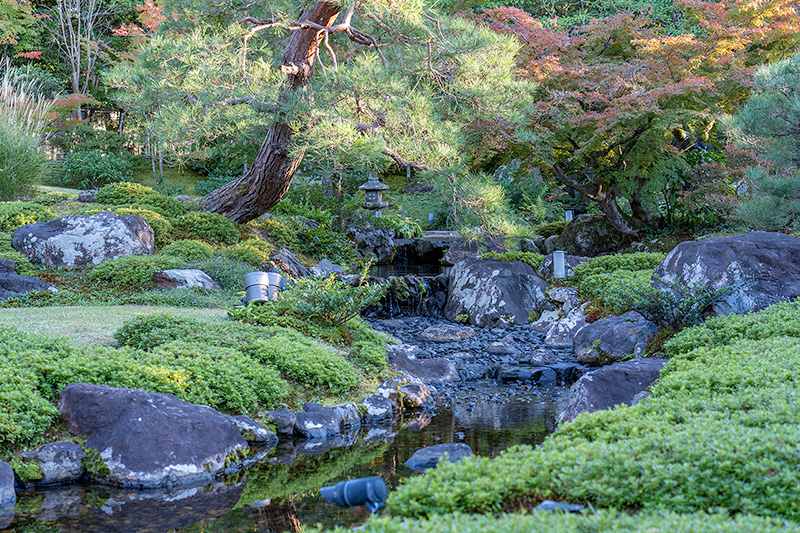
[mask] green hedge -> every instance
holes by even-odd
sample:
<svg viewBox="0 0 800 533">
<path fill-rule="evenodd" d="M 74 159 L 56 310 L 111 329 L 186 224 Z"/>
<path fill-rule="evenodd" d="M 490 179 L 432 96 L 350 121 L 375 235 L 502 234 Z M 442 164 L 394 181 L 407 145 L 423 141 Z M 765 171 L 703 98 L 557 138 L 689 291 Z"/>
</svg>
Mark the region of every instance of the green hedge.
<svg viewBox="0 0 800 533">
<path fill-rule="evenodd" d="M 582 514 L 539 512 L 527 514 L 478 515 L 454 514 L 437 515 L 424 519 L 398 519 L 393 517 L 373 518 L 363 528 L 364 533 L 517 533 L 536 533 L 540 532 L 561 533 L 730 533 L 755 532 L 764 533 L 800 532 L 800 525 L 785 521 L 769 519 L 751 515 L 730 517 L 723 513 L 708 513 L 680 514 L 672 512 L 651 512 L 634 515 L 605 510 L 599 510 Z M 341 527 L 332 530 L 336 533 L 344 533 L 352 530 Z M 322 528 L 305 528 L 309 533 L 322 532 Z"/>
<path fill-rule="evenodd" d="M 24 225 L 53 219 L 56 215 L 49 207 L 35 202 L 2 202 L 0 205 L 0 232 L 12 232 Z"/>
<path fill-rule="evenodd" d="M 620 270 L 631 271 L 648 270 L 652 271 L 664 260 L 665 254 L 640 252 L 629 254 L 617 254 L 595 257 L 590 259 L 586 262 L 579 265 L 573 270 L 573 274 L 569 279 L 570 284 L 580 285 L 588 277 L 608 273 L 613 273 Z"/>
<path fill-rule="evenodd" d="M 215 243 L 235 244 L 239 239 L 239 231 L 237 226 L 231 221 L 218 213 L 194 211 L 185 214 L 175 219 L 174 223 L 192 236 Z"/>
<path fill-rule="evenodd" d="M 132 204 L 147 197 L 159 194 L 153 189 L 137 183 L 129 182 L 116 182 L 104 186 L 99 189 L 95 198 L 95 202 L 100 203 L 114 205 L 121 205 Z"/>
<path fill-rule="evenodd" d="M 306 385 L 327 387 L 333 393 L 344 393 L 359 385 L 361 381 L 361 377 L 352 364 L 341 355 L 331 349 L 322 347 L 310 339 L 294 332 L 287 331 L 278 333 L 271 337 L 257 340 L 247 353 L 262 363 L 273 365 L 290 377 Z"/>
<path fill-rule="evenodd" d="M 159 270 L 182 268 L 185 262 L 176 257 L 160 255 L 132 255 L 104 261 L 92 269 L 90 275 L 92 279 L 110 282 L 119 287 L 127 289 L 140 289 L 153 286 L 152 275 Z"/>
<path fill-rule="evenodd" d="M 554 434 L 536 449 L 526 446 L 513 447 L 493 460 L 475 456 L 458 464 L 444 464 L 422 477 L 412 479 L 389 496 L 388 509 L 396 516 L 422 517 L 451 512 L 497 512 L 522 502 L 548 498 L 620 509 L 662 509 L 686 514 L 715 508 L 733 514 L 754 514 L 792 520 L 800 520 L 800 506 L 795 505 L 800 473 L 796 467 L 796 450 L 800 448 L 800 413 L 796 399 L 800 394 L 800 339 L 785 336 L 753 341 L 731 333 L 728 346 L 700 347 L 673 357 L 654 386 L 651 397 L 638 405 L 583 415 Z M 765 318 L 760 312 L 753 320 Z"/>
</svg>

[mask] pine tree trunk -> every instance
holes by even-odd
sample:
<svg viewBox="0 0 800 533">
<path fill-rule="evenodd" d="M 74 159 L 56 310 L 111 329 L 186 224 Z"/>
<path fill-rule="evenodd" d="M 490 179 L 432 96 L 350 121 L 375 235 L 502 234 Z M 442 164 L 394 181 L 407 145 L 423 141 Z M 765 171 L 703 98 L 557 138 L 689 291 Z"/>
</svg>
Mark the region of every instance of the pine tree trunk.
<svg viewBox="0 0 800 533">
<path fill-rule="evenodd" d="M 252 165 L 241 177 L 210 193 L 203 199 L 203 208 L 222 214 L 234 222 L 245 223 L 256 218 L 278 203 L 288 191 L 294 174 L 302 160 L 303 152 L 292 158 L 288 152 L 293 131 L 290 125 L 278 119 L 270 127 Z M 296 70 L 288 78 L 279 95 L 279 103 L 286 102 L 292 94 L 306 87 L 311 77 L 320 40 L 315 29 L 300 29 L 292 32 L 282 55 L 282 68 Z M 301 14 L 300 20 L 308 20 L 327 27 L 333 24 L 340 12 L 341 6 L 325 2 L 319 2 Z"/>
</svg>

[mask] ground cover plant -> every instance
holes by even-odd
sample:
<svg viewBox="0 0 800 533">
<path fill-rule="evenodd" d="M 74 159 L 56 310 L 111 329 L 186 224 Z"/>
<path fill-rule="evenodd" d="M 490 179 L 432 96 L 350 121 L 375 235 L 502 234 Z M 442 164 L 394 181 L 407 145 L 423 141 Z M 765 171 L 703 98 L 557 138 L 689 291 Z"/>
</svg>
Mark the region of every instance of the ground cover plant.
<svg viewBox="0 0 800 533">
<path fill-rule="evenodd" d="M 792 465 L 795 450 L 800 441 L 796 403 L 799 389 L 796 370 L 800 362 L 800 341 L 785 324 L 787 316 L 798 313 L 796 304 L 787 304 L 742 317 L 722 317 L 713 322 L 715 331 L 724 331 L 725 344 L 694 343 L 698 337 L 708 339 L 704 324 L 683 330 L 666 348 L 671 358 L 648 399 L 638 405 L 583 415 L 565 425 L 536 449 L 524 445 L 506 451 L 494 460 L 473 457 L 458 464 L 445 464 L 421 477 L 409 480 L 389 497 L 388 508 L 392 515 L 421 518 L 454 512 L 496 513 L 506 509 L 528 508 L 544 498 L 633 511 L 661 510 L 678 513 L 693 513 L 713 508 L 735 515 L 741 513 L 795 521 L 800 520 L 800 510 L 792 503 L 798 475 Z M 756 323 L 763 323 L 772 335 L 753 340 Z M 749 319 L 750 329 L 741 327 L 741 319 Z"/>
<path fill-rule="evenodd" d="M 0 453 L 5 457 L 17 450 L 42 443 L 57 421 L 55 402 L 60 391 L 69 383 L 85 382 L 171 393 L 184 400 L 235 413 L 252 413 L 285 405 L 295 408 L 305 401 L 335 398 L 346 399 L 366 392 L 379 378 L 378 367 L 386 367 L 385 338 L 353 318 L 352 331 L 344 328 L 330 338 L 337 340 L 336 346 L 327 345 L 287 326 L 254 324 L 239 320 L 208 321 L 169 313 L 139 315 L 124 323 L 114 335 L 116 346 L 75 346 L 62 338 L 26 333 L 9 326 L 0 326 L 0 398 L 7 407 L 0 416 L 0 427 L 4 430 L 0 442 Z"/>
</svg>

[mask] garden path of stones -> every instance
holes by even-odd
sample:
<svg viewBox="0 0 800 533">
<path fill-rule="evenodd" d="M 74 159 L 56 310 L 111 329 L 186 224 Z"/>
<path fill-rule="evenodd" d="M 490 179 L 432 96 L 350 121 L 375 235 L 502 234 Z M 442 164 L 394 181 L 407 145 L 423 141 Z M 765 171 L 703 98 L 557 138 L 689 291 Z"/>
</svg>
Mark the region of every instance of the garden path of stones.
<svg viewBox="0 0 800 533">
<path fill-rule="evenodd" d="M 437 318 L 415 316 L 369 321 L 376 330 L 392 335 L 399 345 L 390 348 L 390 361 L 394 352 L 422 361 L 443 357 L 454 364 L 459 377 L 446 382 L 432 383 L 440 393 L 438 407 L 450 407 L 453 402 L 463 400 L 466 393 L 473 397 L 474 402 L 506 403 L 523 391 L 531 391 L 538 387 L 551 389 L 554 385 L 570 386 L 588 369 L 577 363 L 572 347 L 557 347 L 544 344 L 545 334 L 531 329 L 530 324 L 503 328 L 495 328 L 456 324 Z M 495 384 L 510 386 L 496 388 Z"/>
</svg>

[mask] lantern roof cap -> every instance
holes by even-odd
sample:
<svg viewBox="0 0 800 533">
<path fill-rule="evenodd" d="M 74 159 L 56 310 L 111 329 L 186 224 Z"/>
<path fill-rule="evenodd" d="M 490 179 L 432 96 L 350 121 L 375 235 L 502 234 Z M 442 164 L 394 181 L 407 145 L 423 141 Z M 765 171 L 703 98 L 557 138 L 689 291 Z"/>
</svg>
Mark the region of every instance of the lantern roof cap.
<svg viewBox="0 0 800 533">
<path fill-rule="evenodd" d="M 358 187 L 362 190 L 373 191 L 387 190 L 391 187 L 383 183 L 373 174 L 371 174 L 367 182 Z"/>
</svg>

